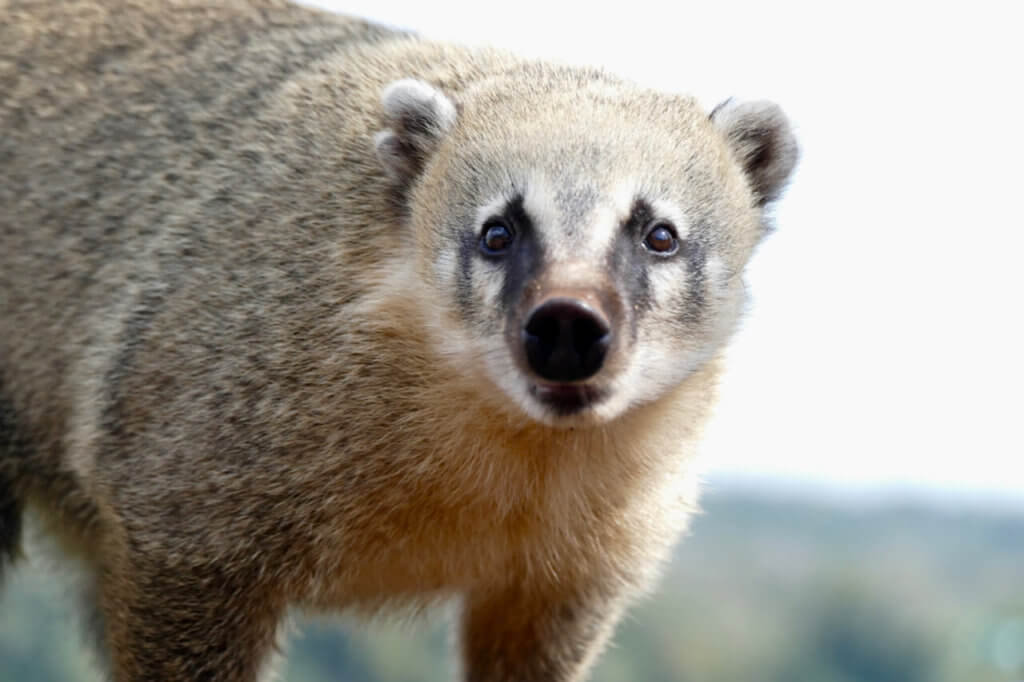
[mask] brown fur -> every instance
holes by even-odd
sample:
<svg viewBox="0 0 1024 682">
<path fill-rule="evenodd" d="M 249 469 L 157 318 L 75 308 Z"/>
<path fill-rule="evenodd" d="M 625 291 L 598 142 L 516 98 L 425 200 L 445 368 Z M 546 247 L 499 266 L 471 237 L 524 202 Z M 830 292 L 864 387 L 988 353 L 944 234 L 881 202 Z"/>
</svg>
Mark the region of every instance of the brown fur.
<svg viewBox="0 0 1024 682">
<path fill-rule="evenodd" d="M 707 195 L 706 212 L 733 230 L 723 242 L 730 271 L 739 272 L 762 232 L 756 177 L 744 174 L 734 148 L 689 100 L 658 98 L 603 74 L 520 61 L 504 54 L 428 43 L 355 21 L 271 1 L 5 0 L 0 6 L 0 400 L 0 553 L 15 547 L 22 507 L 35 508 L 68 551 L 91 568 L 96 623 L 116 681 L 253 681 L 264 669 L 286 607 L 371 609 L 459 596 L 465 601 L 461 636 L 466 680 L 576 680 L 582 678 L 629 598 L 648 586 L 695 503 L 690 454 L 711 400 L 718 362 L 705 361 L 675 387 L 609 421 L 556 429 L 516 410 L 473 362 L 456 362 L 436 350 L 452 313 L 431 296 L 429 259 L 438 238 L 426 228 L 461 178 L 445 171 L 453 147 L 443 147 L 407 194 L 384 172 L 374 155 L 372 136 L 381 129 L 380 92 L 389 82 L 410 76 L 431 83 L 457 101 L 462 146 L 497 140 L 558 97 L 554 85 L 577 80 L 601 125 L 618 125 L 605 106 L 656 110 L 663 128 L 681 130 L 711 170 L 685 181 Z M 486 116 L 487 100 L 466 95 L 496 77 L 523 84 L 522 110 L 494 123 Z M 618 143 L 636 155 L 661 153 L 627 136 Z"/>
</svg>

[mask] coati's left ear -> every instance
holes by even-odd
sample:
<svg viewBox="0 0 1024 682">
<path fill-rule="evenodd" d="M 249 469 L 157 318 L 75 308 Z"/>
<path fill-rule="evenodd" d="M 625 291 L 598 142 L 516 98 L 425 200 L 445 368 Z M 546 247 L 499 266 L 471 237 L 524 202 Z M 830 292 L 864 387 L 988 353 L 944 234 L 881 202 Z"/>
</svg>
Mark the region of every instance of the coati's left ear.
<svg viewBox="0 0 1024 682">
<path fill-rule="evenodd" d="M 787 117 L 776 104 L 765 101 L 737 103 L 730 99 L 715 107 L 711 114 L 711 120 L 724 135 L 735 156 L 743 168 L 756 195 L 758 205 L 763 205 L 780 197 L 799 159 L 799 148 Z"/>
<path fill-rule="evenodd" d="M 450 99 L 434 87 L 422 81 L 413 79 L 403 79 L 390 84 L 382 92 L 381 103 L 389 128 L 378 133 L 374 139 L 377 157 L 390 177 L 398 183 L 406 183 L 419 173 L 442 139 L 454 126 L 457 116 L 456 107 Z"/>
</svg>

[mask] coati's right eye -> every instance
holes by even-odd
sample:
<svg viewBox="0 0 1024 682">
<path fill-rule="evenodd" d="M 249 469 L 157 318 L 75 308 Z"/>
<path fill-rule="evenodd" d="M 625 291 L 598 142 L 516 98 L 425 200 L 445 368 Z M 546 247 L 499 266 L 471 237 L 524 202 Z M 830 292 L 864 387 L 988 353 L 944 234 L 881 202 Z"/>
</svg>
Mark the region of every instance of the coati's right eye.
<svg viewBox="0 0 1024 682">
<path fill-rule="evenodd" d="M 659 222 L 653 226 L 647 234 L 644 240 L 644 246 L 651 252 L 661 256 L 668 256 L 674 254 L 677 250 L 679 246 L 674 230 L 669 223 Z"/>
<path fill-rule="evenodd" d="M 481 248 L 484 253 L 490 255 L 497 255 L 502 253 L 510 247 L 514 239 L 514 234 L 511 228 L 503 221 L 499 219 L 492 219 L 485 223 L 481 239 Z"/>
</svg>

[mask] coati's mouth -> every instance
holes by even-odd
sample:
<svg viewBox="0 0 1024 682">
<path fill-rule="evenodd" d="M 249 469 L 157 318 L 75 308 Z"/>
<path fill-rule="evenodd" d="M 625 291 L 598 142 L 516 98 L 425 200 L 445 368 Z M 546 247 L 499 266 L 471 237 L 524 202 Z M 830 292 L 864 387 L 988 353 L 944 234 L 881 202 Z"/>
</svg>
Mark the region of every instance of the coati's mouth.
<svg viewBox="0 0 1024 682">
<path fill-rule="evenodd" d="M 565 384 L 559 383 L 553 384 L 539 383 L 530 385 L 530 392 L 533 397 L 560 416 L 567 416 L 576 414 L 604 399 L 606 392 L 599 387 L 589 384 Z"/>
</svg>

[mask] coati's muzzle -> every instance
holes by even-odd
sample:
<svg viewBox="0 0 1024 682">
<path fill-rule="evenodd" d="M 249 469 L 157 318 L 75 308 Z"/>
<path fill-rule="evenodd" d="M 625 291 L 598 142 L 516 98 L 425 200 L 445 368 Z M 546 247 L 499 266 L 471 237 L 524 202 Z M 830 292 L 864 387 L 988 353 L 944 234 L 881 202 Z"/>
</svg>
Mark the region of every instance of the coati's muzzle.
<svg viewBox="0 0 1024 682">
<path fill-rule="evenodd" d="M 521 367 L 532 379 L 531 392 L 537 399 L 560 412 L 574 412 L 601 399 L 604 394 L 602 374 L 611 371 L 615 350 L 620 345 L 621 307 L 617 296 L 599 288 L 548 287 L 541 285 L 530 288 L 534 296 L 527 296 L 509 331 L 509 341 Z"/>
<path fill-rule="evenodd" d="M 604 312 L 591 301 L 564 296 L 555 296 L 547 299 L 535 307 L 530 313 L 522 331 L 522 338 L 528 365 L 541 379 L 554 382 L 569 382 L 585 380 L 595 375 L 601 368 L 613 337 L 611 326 Z"/>
</svg>

